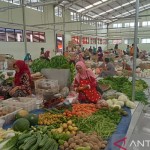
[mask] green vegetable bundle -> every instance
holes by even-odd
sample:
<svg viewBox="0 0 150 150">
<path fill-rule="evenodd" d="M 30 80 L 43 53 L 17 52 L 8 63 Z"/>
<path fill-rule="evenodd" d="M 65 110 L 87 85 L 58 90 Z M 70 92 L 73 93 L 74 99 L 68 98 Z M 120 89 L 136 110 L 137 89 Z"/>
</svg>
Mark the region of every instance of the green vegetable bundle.
<svg viewBox="0 0 150 150">
<path fill-rule="evenodd" d="M 65 65 L 69 65 L 69 63 L 65 57 L 63 56 L 55 56 L 51 58 L 50 63 L 50 67 L 52 68 L 63 69 L 61 68 Z"/>
<path fill-rule="evenodd" d="M 99 84 L 103 84 L 110 85 L 112 89 L 125 94 L 129 97 L 130 101 L 132 98 L 132 81 L 129 81 L 128 78 L 124 77 L 107 77 L 107 78 L 100 80 L 99 79 Z M 135 100 L 145 104 L 149 103 L 147 102 L 147 98 L 144 92 L 145 89 L 149 87 L 148 86 L 147 83 L 143 80 L 139 79 L 141 80 L 136 80 L 135 87 Z"/>
<path fill-rule="evenodd" d="M 42 58 L 37 58 L 39 59 L 36 59 L 33 61 L 31 66 L 30 66 L 33 72 L 39 72 L 42 70 L 40 69 L 46 68 L 50 68 L 50 61 L 46 59 Z"/>
<path fill-rule="evenodd" d="M 100 110 L 91 116 L 87 118 L 79 118 L 75 119 L 75 123 L 79 129 L 80 130 L 86 133 L 90 133 L 95 132 L 104 139 L 108 139 L 113 133 L 115 131 L 118 124 L 120 122 L 121 116 L 118 112 L 114 112 L 109 110 L 102 110 L 104 109 Z"/>
</svg>

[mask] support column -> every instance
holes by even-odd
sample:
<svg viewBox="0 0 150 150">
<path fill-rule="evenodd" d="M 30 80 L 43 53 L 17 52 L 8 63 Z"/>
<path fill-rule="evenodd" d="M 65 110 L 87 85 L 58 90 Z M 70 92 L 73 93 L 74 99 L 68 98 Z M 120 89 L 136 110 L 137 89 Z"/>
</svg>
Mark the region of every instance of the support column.
<svg viewBox="0 0 150 150">
<path fill-rule="evenodd" d="M 54 27 L 53 25 L 54 33 L 54 50 L 53 50 L 55 53 L 56 56 L 56 50 L 57 52 L 56 47 L 57 49 L 56 44 L 56 27 L 55 22 L 56 24 L 55 15 L 55 6 L 53 6 L 53 19 Z"/>
<path fill-rule="evenodd" d="M 96 51 L 98 48 L 98 36 L 97 38 L 98 34 L 97 33 L 98 33 L 97 29 L 98 31 L 97 25 L 97 21 L 95 21 L 96 26 Z"/>
<path fill-rule="evenodd" d="M 25 56 L 28 52 L 27 48 L 27 44 L 26 31 L 26 19 L 25 6 L 24 1 L 26 0 L 21 0 L 22 9 L 23 23 L 23 36 L 25 49 Z"/>
<path fill-rule="evenodd" d="M 107 51 L 108 49 L 108 32 L 109 28 L 108 30 L 109 24 L 107 22 L 107 34 L 106 32 L 107 38 Z"/>
<path fill-rule="evenodd" d="M 135 82 L 136 78 L 135 80 L 136 76 L 136 64 L 137 50 L 137 46 L 138 32 L 138 24 L 139 10 L 139 0 L 136 0 L 136 7 L 135 22 L 134 37 L 134 53 L 133 64 L 132 79 L 132 101 L 136 100 L 135 99 Z"/>
<path fill-rule="evenodd" d="M 64 37 L 63 41 L 64 39 L 63 44 L 63 55 L 66 50 L 66 27 L 65 20 L 66 14 L 65 16 L 66 10 L 67 9 L 63 8 L 63 32 L 64 34 L 63 39 Z"/>
<path fill-rule="evenodd" d="M 82 20 L 81 22 L 82 18 L 82 16 L 83 15 L 79 14 L 80 26 L 80 44 L 82 48 Z"/>
</svg>

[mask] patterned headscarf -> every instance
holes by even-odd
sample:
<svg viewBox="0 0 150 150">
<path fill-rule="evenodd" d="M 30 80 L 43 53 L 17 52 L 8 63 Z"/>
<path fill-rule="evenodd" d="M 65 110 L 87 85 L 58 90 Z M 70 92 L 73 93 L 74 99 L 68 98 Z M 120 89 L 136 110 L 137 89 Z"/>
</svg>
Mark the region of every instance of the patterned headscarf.
<svg viewBox="0 0 150 150">
<path fill-rule="evenodd" d="M 26 73 L 29 75 L 29 79 L 31 83 L 31 76 L 30 71 L 27 65 L 24 61 L 20 60 L 18 60 L 12 65 L 15 66 L 15 65 L 19 68 L 19 72 L 17 72 L 15 73 L 15 77 L 14 82 L 15 86 L 20 86 L 21 84 L 21 80 L 20 79 L 23 74 Z"/>
</svg>

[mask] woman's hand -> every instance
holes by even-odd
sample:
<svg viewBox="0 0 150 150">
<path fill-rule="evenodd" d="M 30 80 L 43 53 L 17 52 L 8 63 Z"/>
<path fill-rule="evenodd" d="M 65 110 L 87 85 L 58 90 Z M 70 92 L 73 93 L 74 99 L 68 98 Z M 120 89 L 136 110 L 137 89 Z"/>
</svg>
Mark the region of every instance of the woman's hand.
<svg viewBox="0 0 150 150">
<path fill-rule="evenodd" d="M 19 89 L 19 87 L 17 86 L 15 87 L 8 92 L 10 93 L 8 94 L 13 95 L 17 89 Z"/>
</svg>

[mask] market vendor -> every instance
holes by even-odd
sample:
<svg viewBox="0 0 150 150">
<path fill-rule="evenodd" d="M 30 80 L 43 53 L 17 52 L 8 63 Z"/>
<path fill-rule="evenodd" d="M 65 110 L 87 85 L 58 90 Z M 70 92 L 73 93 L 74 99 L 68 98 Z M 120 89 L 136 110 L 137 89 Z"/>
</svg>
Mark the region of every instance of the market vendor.
<svg viewBox="0 0 150 150">
<path fill-rule="evenodd" d="M 97 103 L 97 101 L 101 99 L 101 95 L 100 94 L 96 89 L 96 79 L 94 73 L 93 74 L 92 70 L 86 68 L 85 64 L 81 61 L 77 62 L 76 65 L 77 75 L 75 76 L 74 85 L 75 91 L 79 92 L 79 96 L 78 98 L 80 102 L 88 102 Z"/>
<path fill-rule="evenodd" d="M 101 77 L 105 77 L 112 76 L 116 75 L 115 67 L 114 67 L 113 63 L 110 62 L 109 58 L 106 58 L 105 57 L 104 62 L 102 66 L 103 66 L 102 69 L 102 70 L 99 76 Z"/>
<path fill-rule="evenodd" d="M 25 62 L 21 60 L 17 60 L 13 65 L 14 68 L 16 72 L 15 74 L 13 86 L 12 87 L 8 86 L 0 86 L 0 94 L 2 94 L 5 98 L 14 97 L 25 97 L 29 95 L 31 95 L 31 78 L 30 71 L 27 65 L 26 63 L 25 65 Z"/>
</svg>

